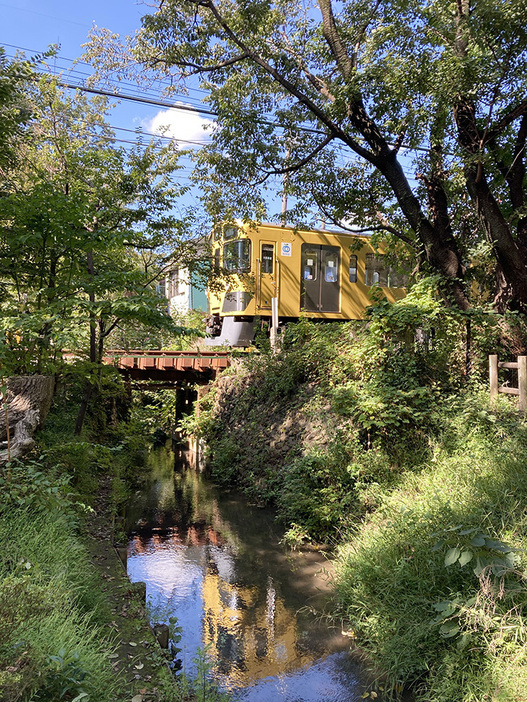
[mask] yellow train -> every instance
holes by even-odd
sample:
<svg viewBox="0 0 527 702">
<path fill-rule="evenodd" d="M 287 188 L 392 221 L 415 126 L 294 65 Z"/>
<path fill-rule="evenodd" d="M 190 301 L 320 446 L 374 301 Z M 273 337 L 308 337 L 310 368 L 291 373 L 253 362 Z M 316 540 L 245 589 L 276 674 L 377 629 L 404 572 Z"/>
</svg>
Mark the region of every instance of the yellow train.
<svg viewBox="0 0 527 702">
<path fill-rule="evenodd" d="M 214 267 L 219 272 L 218 284 L 208 289 L 209 308 L 208 329 L 213 344 L 228 344 L 232 346 L 247 346 L 253 340 L 256 320 L 271 321 L 273 302 L 281 323 L 296 320 L 302 315 L 317 319 L 334 320 L 364 319 L 366 307 L 372 303 L 370 293 L 373 286 L 380 286 L 386 298 L 392 302 L 404 295 L 404 278 L 384 263 L 382 253 L 375 250 L 367 236 L 324 230 L 302 230 L 270 224 L 253 225 L 238 223 L 228 223 L 217 227 L 212 234 L 212 248 Z"/>
</svg>

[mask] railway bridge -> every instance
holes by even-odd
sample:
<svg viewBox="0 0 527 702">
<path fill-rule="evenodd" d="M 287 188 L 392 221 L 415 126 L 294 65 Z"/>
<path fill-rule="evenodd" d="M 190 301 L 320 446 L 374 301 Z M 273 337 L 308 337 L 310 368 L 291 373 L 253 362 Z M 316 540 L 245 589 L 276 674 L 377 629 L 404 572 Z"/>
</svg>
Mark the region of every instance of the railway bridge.
<svg viewBox="0 0 527 702">
<path fill-rule="evenodd" d="M 155 387 L 172 387 L 184 384 L 206 385 L 216 378 L 217 374 L 230 365 L 230 351 L 176 351 L 154 350 L 124 350 L 114 349 L 106 352 L 102 362 L 116 367 L 125 378 L 136 381 L 152 381 L 156 383 Z"/>
<path fill-rule="evenodd" d="M 198 351 L 130 350 L 113 349 L 106 352 L 102 362 L 117 368 L 125 380 L 125 384 L 130 395 L 133 388 L 149 390 L 171 389 L 176 391 L 176 414 L 174 419 L 176 423 L 185 415 L 191 411 L 197 401 L 207 393 L 210 382 L 214 380 L 220 372 L 230 365 L 230 351 Z M 180 441 L 182 436 L 174 430 L 173 439 Z M 199 402 L 196 410 L 199 414 Z M 196 392 L 195 385 L 199 386 Z"/>
</svg>

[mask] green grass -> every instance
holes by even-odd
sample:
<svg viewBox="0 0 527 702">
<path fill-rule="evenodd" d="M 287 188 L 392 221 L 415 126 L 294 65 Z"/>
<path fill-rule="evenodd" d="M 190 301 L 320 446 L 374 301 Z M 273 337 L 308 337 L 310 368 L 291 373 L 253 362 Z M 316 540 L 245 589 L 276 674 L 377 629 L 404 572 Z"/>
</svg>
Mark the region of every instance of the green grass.
<svg viewBox="0 0 527 702">
<path fill-rule="evenodd" d="M 4 700 L 50 700 L 71 699 L 85 692 L 85 700 L 109 701 L 119 699 L 114 676 L 108 657 L 112 649 L 101 624 L 107 619 L 104 602 L 99 594 L 97 578 L 89 563 L 87 554 L 79 540 L 72 532 L 71 522 L 67 515 L 57 509 L 16 509 L 11 506 L 3 509 L 0 519 L 0 541 L 3 545 L 0 559 L 0 689 Z"/>
<path fill-rule="evenodd" d="M 381 506 L 340 551 L 338 590 L 343 612 L 380 669 L 387 672 L 392 688 L 400 682 L 414 687 L 417 699 L 438 702 L 466 702 L 486 699 L 515 702 L 527 699 L 527 671 L 525 664 L 527 585 L 524 573 L 527 544 L 527 427 L 509 412 L 490 412 L 485 398 L 470 395 L 449 417 L 448 430 L 433 443 L 431 458 L 420 472 L 408 472 L 395 490 L 384 492 Z M 455 556 L 465 552 L 466 563 Z"/>
<path fill-rule="evenodd" d="M 74 388 L 66 386 L 56 400 L 32 455 L 0 472 L 0 664 L 0 699 L 10 702 L 72 700 L 79 697 L 78 702 L 113 702 L 129 698 L 112 668 L 109 657 L 113 650 L 108 624 L 112 619 L 107 600 L 102 593 L 102 581 L 92 564 L 81 535 L 85 511 L 97 496 L 101 478 L 111 485 L 116 509 L 118 501 L 126 497 L 126 474 L 137 469 L 141 437 L 133 437 L 124 426 L 95 431 L 88 420 L 83 437 L 72 436 L 78 397 Z"/>
</svg>

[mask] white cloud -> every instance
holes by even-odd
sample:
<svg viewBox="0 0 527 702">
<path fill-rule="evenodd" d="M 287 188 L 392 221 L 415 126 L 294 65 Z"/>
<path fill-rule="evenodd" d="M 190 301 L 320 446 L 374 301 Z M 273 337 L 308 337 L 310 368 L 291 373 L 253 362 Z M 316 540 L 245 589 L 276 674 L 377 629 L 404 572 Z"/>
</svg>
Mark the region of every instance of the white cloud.
<svg viewBox="0 0 527 702">
<path fill-rule="evenodd" d="M 183 143 L 187 141 L 204 141 L 209 139 L 210 131 L 205 131 L 205 126 L 213 124 L 212 120 L 207 119 L 196 112 L 184 110 L 170 109 L 159 111 L 151 120 L 144 121 L 144 127 L 149 131 L 159 134 L 163 134 Z"/>
</svg>

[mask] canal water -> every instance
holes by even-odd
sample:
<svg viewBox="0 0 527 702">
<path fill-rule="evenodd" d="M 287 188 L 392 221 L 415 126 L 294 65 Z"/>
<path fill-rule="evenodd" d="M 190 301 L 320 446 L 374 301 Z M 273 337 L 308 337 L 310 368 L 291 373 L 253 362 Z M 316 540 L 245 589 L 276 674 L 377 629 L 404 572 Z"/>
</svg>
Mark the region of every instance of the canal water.
<svg viewBox="0 0 527 702">
<path fill-rule="evenodd" d="M 198 472 L 175 462 L 174 453 L 165 447 L 150 454 L 150 476 L 147 487 L 134 496 L 127 511 L 129 537 L 127 566 L 130 580 L 145 582 L 153 621 L 166 623 L 174 615 L 182 632 L 174 662 L 192 676 L 199 650 L 205 650 L 212 663 L 213 676 L 220 687 L 244 702 L 355 702 L 361 699 L 365 688 L 361 683 L 357 666 L 348 652 L 350 641 L 323 616 L 330 590 L 328 579 L 330 567 L 322 554 L 311 550 L 290 550 L 280 544 L 281 533 L 270 512 L 252 506 L 238 493 L 221 491 Z"/>
</svg>

